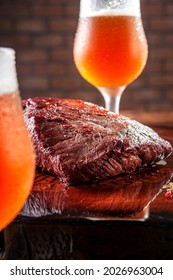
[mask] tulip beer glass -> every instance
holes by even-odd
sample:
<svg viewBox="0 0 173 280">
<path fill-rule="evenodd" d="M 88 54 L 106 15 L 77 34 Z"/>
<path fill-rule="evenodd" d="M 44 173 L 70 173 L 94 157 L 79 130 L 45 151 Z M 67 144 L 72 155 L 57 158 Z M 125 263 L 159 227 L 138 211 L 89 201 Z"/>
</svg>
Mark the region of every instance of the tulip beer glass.
<svg viewBox="0 0 173 280">
<path fill-rule="evenodd" d="M 15 59 L 15 53 L 13 49 L 5 48 L 0 48 L 0 230 L 6 227 L 15 217 L 21 209 L 30 192 L 32 186 L 35 170 L 35 158 L 33 149 L 23 117 L 16 74 Z"/>
<path fill-rule="evenodd" d="M 77 68 L 81 75 L 90 83 L 99 89 L 105 99 L 106 109 L 119 113 L 119 104 L 122 92 L 124 91 L 125 87 L 137 78 L 142 71 L 147 61 L 148 51 L 147 43 L 141 19 L 140 4 L 140 0 L 81 0 L 80 5 L 80 13 L 77 30 L 74 43 L 74 60 Z"/>
</svg>

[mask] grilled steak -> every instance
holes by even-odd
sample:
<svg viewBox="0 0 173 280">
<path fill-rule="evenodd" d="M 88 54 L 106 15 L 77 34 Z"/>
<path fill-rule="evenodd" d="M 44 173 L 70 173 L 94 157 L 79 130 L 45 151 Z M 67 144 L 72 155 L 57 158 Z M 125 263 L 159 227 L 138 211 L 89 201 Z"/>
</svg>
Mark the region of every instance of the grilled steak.
<svg viewBox="0 0 173 280">
<path fill-rule="evenodd" d="M 37 160 L 37 166 L 41 170 L 57 175 L 60 180 L 66 184 L 76 184 L 80 182 L 94 181 L 111 177 L 121 173 L 131 172 L 146 165 L 150 165 L 160 160 L 165 158 L 172 152 L 172 148 L 170 144 L 158 136 L 152 129 L 126 117 L 109 112 L 103 108 L 93 104 L 79 100 L 75 100 L 55 98 L 31 98 L 23 102 L 24 108 L 24 116 L 31 136 L 34 144 Z"/>
</svg>

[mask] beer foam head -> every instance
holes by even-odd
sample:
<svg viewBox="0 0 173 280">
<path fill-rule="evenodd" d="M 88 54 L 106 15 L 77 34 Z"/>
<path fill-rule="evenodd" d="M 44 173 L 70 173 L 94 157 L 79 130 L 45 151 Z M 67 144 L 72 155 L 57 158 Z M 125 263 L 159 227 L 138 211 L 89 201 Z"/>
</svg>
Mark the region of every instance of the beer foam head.
<svg viewBox="0 0 173 280">
<path fill-rule="evenodd" d="M 11 93 L 17 90 L 18 90 L 18 84 L 16 72 L 15 56 L 15 52 L 13 49 L 9 48 L 0 48 L 0 95 Z"/>
<path fill-rule="evenodd" d="M 119 16 L 117 15 L 126 16 L 138 16 L 138 18 L 141 14 L 140 9 L 140 0 L 115 0 L 111 1 L 109 0 L 105 1 L 101 0 L 94 0 L 96 1 L 90 0 L 81 0 L 80 11 L 80 17 L 84 17 L 101 16 Z"/>
</svg>

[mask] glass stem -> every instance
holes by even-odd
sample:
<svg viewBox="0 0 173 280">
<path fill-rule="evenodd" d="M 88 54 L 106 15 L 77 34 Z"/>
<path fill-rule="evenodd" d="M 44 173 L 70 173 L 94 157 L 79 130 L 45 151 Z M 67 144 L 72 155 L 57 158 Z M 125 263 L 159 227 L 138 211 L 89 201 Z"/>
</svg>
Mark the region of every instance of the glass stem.
<svg viewBox="0 0 173 280">
<path fill-rule="evenodd" d="M 101 93 L 103 97 L 105 102 L 105 106 L 107 110 L 115 112 L 117 114 L 119 114 L 119 110 L 121 97 L 123 92 L 125 88 L 125 86 L 121 86 L 123 87 L 111 88 L 104 88 L 100 87 L 98 88 Z"/>
</svg>

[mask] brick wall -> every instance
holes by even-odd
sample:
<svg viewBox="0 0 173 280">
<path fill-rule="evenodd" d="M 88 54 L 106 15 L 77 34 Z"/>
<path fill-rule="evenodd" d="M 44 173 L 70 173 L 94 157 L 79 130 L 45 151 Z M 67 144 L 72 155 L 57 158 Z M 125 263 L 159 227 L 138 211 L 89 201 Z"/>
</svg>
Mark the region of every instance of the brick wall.
<svg viewBox="0 0 173 280">
<path fill-rule="evenodd" d="M 103 105 L 103 99 L 96 89 L 83 80 L 78 73 L 74 65 L 72 52 L 74 35 L 76 30 L 79 7 L 79 0 L 0 0 L 0 46 L 13 47 L 17 52 L 17 68 L 22 98 L 26 98 L 30 96 L 51 96 L 75 98 L 79 98 L 94 102 Z M 143 21 L 149 44 L 149 57 L 147 65 L 141 76 L 126 89 L 123 95 L 121 105 L 121 109 L 145 110 L 149 111 L 153 110 L 160 111 L 168 110 L 172 111 L 173 105 L 173 0 L 141 0 Z"/>
</svg>

